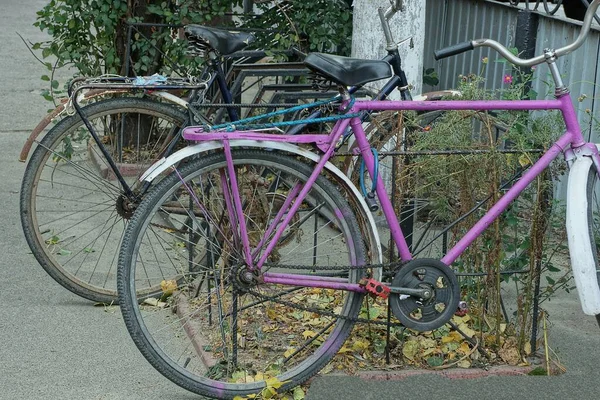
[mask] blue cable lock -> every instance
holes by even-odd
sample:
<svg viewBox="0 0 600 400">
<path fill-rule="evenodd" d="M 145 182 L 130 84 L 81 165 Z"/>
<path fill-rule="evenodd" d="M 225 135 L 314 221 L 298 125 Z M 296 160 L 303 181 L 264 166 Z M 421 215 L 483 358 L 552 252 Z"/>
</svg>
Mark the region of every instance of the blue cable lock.
<svg viewBox="0 0 600 400">
<path fill-rule="evenodd" d="M 364 181 L 365 163 L 363 157 L 361 164 L 359 173 L 360 177 L 359 180 L 360 184 L 360 188 L 365 198 L 365 200 L 371 212 L 376 212 L 379 208 L 375 194 L 376 188 L 376 184 L 378 177 L 378 170 L 379 166 L 378 153 L 375 148 L 370 148 L 374 156 L 374 172 L 372 182 L 371 191 L 367 193 Z"/>
</svg>

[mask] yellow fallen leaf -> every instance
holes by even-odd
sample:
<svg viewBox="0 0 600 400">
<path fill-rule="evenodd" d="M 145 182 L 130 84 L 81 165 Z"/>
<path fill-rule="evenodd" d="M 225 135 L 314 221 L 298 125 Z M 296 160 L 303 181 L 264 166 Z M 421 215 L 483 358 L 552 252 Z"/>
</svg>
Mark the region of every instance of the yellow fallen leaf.
<svg viewBox="0 0 600 400">
<path fill-rule="evenodd" d="M 261 392 L 261 394 L 262 398 L 266 399 L 270 399 L 274 397 L 277 393 L 275 388 L 267 386 Z"/>
<path fill-rule="evenodd" d="M 457 363 L 457 366 L 461 368 L 470 368 L 471 366 L 471 361 L 468 359 L 464 359 Z"/>
<path fill-rule="evenodd" d="M 157 306 L 159 302 L 159 300 L 155 298 L 148 298 L 143 301 L 143 304 L 154 306 Z"/>
<path fill-rule="evenodd" d="M 162 280 L 160 284 L 162 290 L 164 295 L 169 296 L 177 289 L 177 281 L 173 280 Z"/>
<path fill-rule="evenodd" d="M 305 330 L 302 335 L 303 335 L 304 339 L 313 338 L 315 335 L 316 337 L 316 332 L 309 330 Z"/>
<path fill-rule="evenodd" d="M 267 316 L 270 320 L 271 319 L 275 320 L 278 314 L 276 310 L 272 308 L 268 308 L 270 309 L 267 309 Z"/>
<path fill-rule="evenodd" d="M 530 164 L 530 160 L 527 154 L 522 154 L 519 158 L 518 160 L 520 165 L 523 167 L 524 167 Z"/>
<path fill-rule="evenodd" d="M 280 388 L 283 384 L 282 380 L 281 382 L 277 377 L 271 377 L 273 378 L 268 378 L 265 382 L 267 386 L 267 387 L 271 387 L 276 389 Z"/>
<path fill-rule="evenodd" d="M 470 348 L 468 343 L 467 342 L 463 342 L 457 350 L 457 351 L 462 353 L 465 354 L 469 353 L 471 349 Z"/>
<path fill-rule="evenodd" d="M 511 365 L 518 365 L 521 361 L 521 357 L 517 349 L 517 345 L 516 340 L 511 338 L 504 343 L 502 347 L 498 352 L 498 354 L 502 359 L 502 360 Z"/>
<path fill-rule="evenodd" d="M 355 351 L 361 352 L 362 351 L 367 350 L 369 346 L 369 342 L 365 340 L 356 340 L 352 345 L 352 349 Z"/>
<path fill-rule="evenodd" d="M 267 333 L 276 331 L 280 328 L 276 325 L 267 325 L 262 327 L 262 331 Z"/>
<path fill-rule="evenodd" d="M 441 342 L 445 344 L 454 341 L 454 338 L 452 336 L 448 335 L 441 337 Z"/>
<path fill-rule="evenodd" d="M 305 394 L 303 389 L 299 386 L 297 386 L 293 391 L 293 399 L 296 400 L 302 400 L 305 398 Z"/>
<path fill-rule="evenodd" d="M 466 324 L 463 323 L 459 325 L 459 328 L 464 334 L 470 338 L 471 338 L 477 333 L 466 325 Z"/>
<path fill-rule="evenodd" d="M 158 300 L 160 299 L 156 299 L 153 297 L 151 297 L 143 301 L 143 304 L 156 307 L 165 308 L 167 305 L 168 304 L 163 301 Z"/>
<path fill-rule="evenodd" d="M 319 373 L 320 375 L 324 375 L 329 373 L 333 370 L 334 366 L 333 363 L 328 363 Z"/>
<path fill-rule="evenodd" d="M 437 351 L 438 351 L 438 349 L 434 347 L 432 347 L 427 349 L 422 353 L 423 358 L 424 357 L 427 356 Z"/>
<path fill-rule="evenodd" d="M 418 342 L 414 340 L 408 340 L 403 346 L 402 351 L 403 355 L 408 359 L 412 361 L 413 361 L 415 356 L 418 352 L 419 346 Z"/>
<path fill-rule="evenodd" d="M 291 356 L 296 350 L 295 348 L 288 348 L 288 350 L 284 353 L 284 357 L 287 358 Z"/>
</svg>

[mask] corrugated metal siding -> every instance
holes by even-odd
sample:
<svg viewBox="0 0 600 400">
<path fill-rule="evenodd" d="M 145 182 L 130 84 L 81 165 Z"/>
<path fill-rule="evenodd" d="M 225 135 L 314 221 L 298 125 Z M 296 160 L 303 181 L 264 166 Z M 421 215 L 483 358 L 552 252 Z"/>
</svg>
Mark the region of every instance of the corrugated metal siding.
<svg viewBox="0 0 600 400">
<path fill-rule="evenodd" d="M 439 89 L 456 88 L 460 74 L 480 73 L 483 67 L 482 60 L 486 56 L 490 60 L 485 68 L 486 87 L 491 88 L 500 87 L 506 66 L 502 63 L 495 62 L 499 59 L 496 53 L 486 48 L 482 48 L 440 61 L 435 61 L 433 57 L 433 51 L 457 43 L 484 37 L 491 38 L 502 43 L 513 43 L 516 23 L 515 12 L 509 8 L 481 1 L 467 0 L 427 0 L 426 35 L 424 63 L 425 68 L 434 68 L 438 73 L 440 80 Z"/>
<path fill-rule="evenodd" d="M 459 74 L 480 73 L 482 65 L 481 60 L 484 56 L 490 58 L 485 75 L 487 88 L 498 88 L 502 86 L 503 75 L 510 72 L 509 66 L 495 61 L 499 58 L 495 52 L 489 49 L 479 49 L 436 62 L 433 57 L 433 51 L 456 43 L 479 38 L 489 38 L 511 47 L 514 43 L 517 16 L 518 10 L 507 5 L 480 0 L 427 0 L 426 33 L 424 67 L 436 69 L 441 83 L 435 88 L 425 87 L 423 91 L 456 88 Z M 590 140 L 600 143 L 600 131 L 596 123 L 592 122 L 590 115 L 600 116 L 600 104 L 593 99 L 600 94 L 600 88 L 596 84 L 600 78 L 599 64 L 600 54 L 600 33 L 594 29 L 581 48 L 572 54 L 559 59 L 558 64 L 566 84 L 572 92 L 584 134 Z M 580 31 L 580 26 L 563 19 L 540 15 L 536 47 L 536 54 L 542 54 L 545 47 L 559 48 L 574 41 Z M 554 89 L 546 64 L 541 64 L 535 72 L 533 87 L 541 97 L 551 97 Z M 556 196 L 564 200 L 566 192 L 566 180 L 562 179 L 556 186 Z M 579 102 L 578 98 L 579 94 L 585 94 L 586 98 Z"/>
<path fill-rule="evenodd" d="M 559 59 L 558 64 L 565 83 L 570 89 L 575 99 L 575 105 L 578 110 L 578 117 L 587 140 L 599 141 L 599 131 L 591 132 L 590 116 L 584 110 L 589 109 L 595 115 L 599 115 L 598 104 L 594 104 L 596 82 L 598 82 L 598 66 L 600 35 L 597 31 L 592 31 L 585 44 L 573 53 Z M 559 48 L 574 41 L 579 33 L 580 26 L 549 18 L 540 18 L 537 41 L 537 52 L 541 53 L 545 47 Z M 535 82 L 535 89 L 540 95 L 547 92 L 548 85 L 544 82 L 548 80 L 549 71 L 546 65 L 542 64 L 537 72 L 537 78 Z M 578 94 L 586 94 L 586 99 L 581 102 L 577 101 Z"/>
</svg>

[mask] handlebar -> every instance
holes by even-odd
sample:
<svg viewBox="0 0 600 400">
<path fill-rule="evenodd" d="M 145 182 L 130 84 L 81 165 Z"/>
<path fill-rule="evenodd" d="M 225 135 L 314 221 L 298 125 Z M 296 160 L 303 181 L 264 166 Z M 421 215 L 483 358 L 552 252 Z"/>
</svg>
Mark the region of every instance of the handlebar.
<svg viewBox="0 0 600 400">
<path fill-rule="evenodd" d="M 438 50 L 434 51 L 434 58 L 437 60 L 462 53 L 473 49 L 477 47 L 490 47 L 495 50 L 512 64 L 523 67 L 529 67 L 543 63 L 546 59 L 546 55 L 542 55 L 527 59 L 523 59 L 516 56 L 512 53 L 504 46 L 496 41 L 489 39 L 479 39 L 457 44 Z M 573 43 L 558 49 L 554 50 L 554 55 L 557 57 L 568 54 L 580 47 L 584 42 L 590 30 L 591 24 L 597 9 L 600 5 L 600 0 L 594 0 L 590 3 L 585 15 L 579 35 Z"/>
</svg>

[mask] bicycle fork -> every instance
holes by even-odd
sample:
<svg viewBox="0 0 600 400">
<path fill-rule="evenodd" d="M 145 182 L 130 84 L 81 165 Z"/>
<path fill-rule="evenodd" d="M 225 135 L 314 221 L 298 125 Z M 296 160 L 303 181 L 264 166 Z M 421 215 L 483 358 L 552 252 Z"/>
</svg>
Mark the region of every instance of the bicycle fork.
<svg viewBox="0 0 600 400">
<path fill-rule="evenodd" d="M 596 250 L 592 247 L 593 237 L 592 226 L 594 215 L 591 215 L 588 200 L 588 188 L 590 172 L 595 170 L 600 180 L 600 158 L 595 144 L 590 143 L 568 151 L 565 156 L 570 167 L 567 191 L 567 211 L 566 224 L 569 250 L 573 274 L 583 312 L 588 315 L 595 315 L 600 326 L 600 296 L 599 273 L 596 269 L 597 261 Z"/>
</svg>

